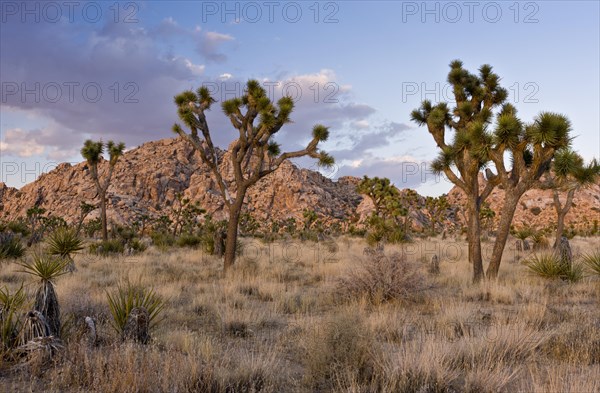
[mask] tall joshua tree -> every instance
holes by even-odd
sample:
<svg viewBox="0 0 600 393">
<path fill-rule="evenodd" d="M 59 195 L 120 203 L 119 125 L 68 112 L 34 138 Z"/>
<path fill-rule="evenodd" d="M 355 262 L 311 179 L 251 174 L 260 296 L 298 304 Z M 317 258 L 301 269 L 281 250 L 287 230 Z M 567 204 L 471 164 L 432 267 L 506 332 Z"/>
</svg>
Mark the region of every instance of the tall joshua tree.
<svg viewBox="0 0 600 393">
<path fill-rule="evenodd" d="M 110 140 L 105 144 L 101 141 L 95 142 L 91 140 L 87 140 L 81 150 L 81 154 L 88 164 L 90 173 L 95 185 L 100 201 L 102 229 L 102 234 L 104 242 L 108 240 L 106 205 L 106 194 L 113 174 L 114 168 L 125 148 L 124 143 L 116 143 Z M 109 154 L 109 164 L 108 171 L 105 175 L 101 181 L 97 165 L 101 162 L 105 147 Z"/>
<path fill-rule="evenodd" d="M 472 74 L 462 67 L 462 62 L 456 60 L 451 63 L 448 81 L 453 87 L 456 104 L 451 113 L 445 102 L 434 106 L 428 101 L 424 101 L 419 109 L 412 112 L 412 119 L 420 125 L 426 125 L 441 151 L 439 156 L 433 163 L 433 169 L 444 174 L 467 195 L 467 209 L 469 256 L 474 268 L 473 281 L 477 282 L 484 278 L 480 238 L 481 232 L 480 211 L 483 203 L 497 185 L 501 185 L 504 191 L 504 198 L 500 213 L 500 220 L 487 275 L 491 280 L 497 276 L 502 256 L 519 199 L 526 191 L 538 185 L 540 178 L 548 169 L 557 150 L 568 146 L 571 140 L 570 136 L 571 126 L 569 120 L 563 115 L 545 112 L 538 115 L 532 124 L 525 126 L 517 116 L 517 110 L 510 104 L 506 103 L 507 91 L 499 85 L 499 76 L 492 71 L 492 67 L 488 65 L 481 66 L 478 75 Z M 453 142 L 447 142 L 445 136 L 446 128 L 454 131 Z M 479 175 L 486 166 L 485 173 L 487 180 L 484 184 L 479 185 Z M 510 169 L 504 163 L 508 155 L 512 162 Z M 490 167 L 496 168 L 495 174 Z"/>
<path fill-rule="evenodd" d="M 233 173 L 233 181 L 226 180 L 224 170 L 218 156 L 205 115 L 215 101 L 206 87 L 199 88 L 196 92 L 185 91 L 175 97 L 179 117 L 189 129 L 189 134 L 178 124 L 173 125 L 173 131 L 189 142 L 200 155 L 201 159 L 210 169 L 229 214 L 224 261 L 224 270 L 228 271 L 234 263 L 240 215 L 248 189 L 260 180 L 277 169 L 286 159 L 307 156 L 317 159 L 320 165 L 331 166 L 334 161 L 331 156 L 317 148 L 318 142 L 327 141 L 329 134 L 328 128 L 322 125 L 315 125 L 312 131 L 312 138 L 305 149 L 296 151 L 281 153 L 280 146 L 273 139 L 274 135 L 286 124 L 290 122 L 290 116 L 295 105 L 290 97 L 283 97 L 275 104 L 268 97 L 265 91 L 256 80 L 249 80 L 243 95 L 223 102 L 222 109 L 235 129 L 239 132 L 239 137 L 231 144 L 230 163 Z"/>
<path fill-rule="evenodd" d="M 432 170 L 445 174 L 466 196 L 468 239 L 469 246 L 468 253 L 469 260 L 473 267 L 473 281 L 477 282 L 484 278 L 480 236 L 481 235 L 480 210 L 482 202 L 486 199 L 498 183 L 498 178 L 489 179 L 485 187 L 481 189 L 478 175 L 489 160 L 487 152 L 491 139 L 486 130 L 486 126 L 491 122 L 493 111 L 504 103 L 507 97 L 507 91 L 498 84 L 499 77 L 491 71 L 491 66 L 481 66 L 479 75 L 475 75 L 462 68 L 462 61 L 455 60 L 450 65 L 448 80 L 452 87 L 457 107 L 450 110 L 447 103 L 441 102 L 434 106 L 429 100 L 422 101 L 421 107 L 411 112 L 411 119 L 420 126 L 426 126 L 441 151 L 438 158 L 432 163 Z M 454 131 L 454 140 L 448 141 L 446 137 L 446 129 Z"/>
<path fill-rule="evenodd" d="M 547 173 L 543 186 L 552 189 L 554 206 L 557 214 L 557 223 L 556 236 L 554 245 L 555 249 L 560 243 L 564 230 L 565 217 L 572 206 L 574 197 L 576 192 L 581 189 L 590 186 L 600 179 L 600 163 L 595 159 L 586 165 L 582 157 L 570 148 L 564 148 L 557 152 L 551 170 Z M 566 198 L 563 205 L 560 199 L 560 192 L 566 192 Z"/>
</svg>

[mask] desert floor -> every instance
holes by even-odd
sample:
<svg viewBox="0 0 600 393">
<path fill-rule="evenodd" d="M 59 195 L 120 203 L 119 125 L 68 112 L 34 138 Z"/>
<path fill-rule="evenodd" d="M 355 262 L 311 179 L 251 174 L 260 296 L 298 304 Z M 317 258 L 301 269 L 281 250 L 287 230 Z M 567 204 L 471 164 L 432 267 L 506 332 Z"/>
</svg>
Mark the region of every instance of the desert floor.
<svg viewBox="0 0 600 393">
<path fill-rule="evenodd" d="M 370 296 L 349 294 L 344 285 L 368 276 L 363 271 L 375 258 L 363 255 L 364 240 L 343 237 L 335 240 L 335 245 L 292 241 L 267 244 L 247 239 L 230 276 L 222 277 L 220 260 L 193 249 L 175 249 L 164 252 L 151 248 L 140 255 L 103 258 L 84 253 L 75 257 L 77 272 L 59 277 L 55 282 L 63 318 L 65 347 L 51 365 L 0 366 L 0 391 L 99 392 L 311 392 L 318 391 L 363 392 L 600 392 L 600 277 L 587 277 L 575 284 L 533 276 L 518 260 L 528 256 L 513 249 L 514 240 L 509 241 L 498 282 L 473 285 L 464 240 L 420 240 L 410 244 L 386 247 L 385 254 L 404 253 L 405 262 L 416 268 L 414 282 L 400 283 L 398 300 L 377 297 L 377 286 L 393 285 L 383 271 Z M 152 341 L 148 346 L 121 342 L 112 328 L 106 295 L 126 280 L 152 288 L 167 300 L 161 321 L 152 332 Z M 30 294 L 38 284 L 11 262 L 1 266 L 0 285 L 15 289 L 24 281 Z M 92 349 L 77 340 L 77 326 L 86 315 L 96 319 L 100 340 Z M 600 238 L 575 238 L 570 242 L 576 255 L 600 248 Z M 428 264 L 434 254 L 440 256 L 440 275 L 427 273 Z M 492 242 L 484 243 L 484 255 L 491 253 Z"/>
</svg>

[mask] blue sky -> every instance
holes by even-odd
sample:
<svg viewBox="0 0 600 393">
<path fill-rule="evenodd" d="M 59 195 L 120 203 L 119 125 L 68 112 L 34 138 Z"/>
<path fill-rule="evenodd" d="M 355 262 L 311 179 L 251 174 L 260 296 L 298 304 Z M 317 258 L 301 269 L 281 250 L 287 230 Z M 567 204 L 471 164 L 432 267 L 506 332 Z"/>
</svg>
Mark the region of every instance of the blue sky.
<svg viewBox="0 0 600 393">
<path fill-rule="evenodd" d="M 85 138 L 124 140 L 129 148 L 150 140 L 172 136 L 170 127 L 177 119 L 172 97 L 179 91 L 205 84 L 212 87 L 218 100 L 235 95 L 247 79 L 255 78 L 272 87 L 274 98 L 291 93 L 297 100 L 292 124 L 277 136 L 285 149 L 294 149 L 306 142 L 312 124 L 322 123 L 331 127 L 331 139 L 325 147 L 337 158 L 337 167 L 326 175 L 389 176 L 399 187 L 410 187 L 430 196 L 449 191 L 451 184 L 428 173 L 428 162 L 437 154 L 430 135 L 410 122 L 409 113 L 425 98 L 435 101 L 451 100 L 445 83 L 449 62 L 459 57 L 472 72 L 485 63 L 493 65 L 525 122 L 543 110 L 567 114 L 574 125 L 574 147 L 587 159 L 600 156 L 600 11 L 599 2 L 394 2 L 390 1 L 284 2 L 159 1 L 121 2 L 79 2 L 71 9 L 63 2 L 48 3 L 2 1 L 0 11 L 0 80 L 2 87 L 0 118 L 0 157 L 2 172 L 0 180 L 19 188 L 61 161 L 80 162 L 79 149 Z M 218 143 L 225 148 L 234 135 L 217 106 L 208 117 Z M 301 159 L 297 164 L 312 167 L 311 161 Z"/>
</svg>

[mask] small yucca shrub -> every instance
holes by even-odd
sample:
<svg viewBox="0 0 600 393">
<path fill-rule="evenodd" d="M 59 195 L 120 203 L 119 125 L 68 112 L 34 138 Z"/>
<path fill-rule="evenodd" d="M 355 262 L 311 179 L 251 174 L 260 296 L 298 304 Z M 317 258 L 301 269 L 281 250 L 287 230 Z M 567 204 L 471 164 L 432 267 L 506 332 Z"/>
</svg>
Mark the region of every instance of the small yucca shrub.
<svg viewBox="0 0 600 393">
<path fill-rule="evenodd" d="M 582 255 L 582 260 L 588 271 L 592 274 L 600 276 L 600 250 L 597 250 L 587 254 Z"/>
<path fill-rule="evenodd" d="M 119 286 L 112 293 L 107 291 L 107 299 L 110 311 L 113 318 L 112 327 L 123 337 L 128 319 L 132 310 L 143 308 L 147 311 L 149 320 L 149 329 L 154 328 L 161 320 L 160 315 L 165 306 L 164 299 L 153 290 L 146 288 L 128 282 Z"/>
<path fill-rule="evenodd" d="M 583 278 L 583 267 L 578 264 L 568 264 L 563 262 L 559 256 L 553 253 L 546 253 L 542 254 L 535 254 L 524 262 L 525 266 L 529 269 L 530 272 L 544 278 L 555 279 L 559 278 L 565 280 L 576 282 Z"/>
<path fill-rule="evenodd" d="M 11 233 L 0 233 L 0 259 L 15 259 L 19 258 L 23 256 L 25 252 L 25 248 L 22 244 L 19 237 Z"/>
<path fill-rule="evenodd" d="M 75 230 L 64 227 L 60 227 L 51 233 L 46 242 L 47 244 L 47 250 L 48 254 L 62 257 L 63 258 L 71 258 L 71 255 L 76 253 L 84 249 L 84 245 L 83 241 L 76 232 Z"/>
<path fill-rule="evenodd" d="M 66 268 L 70 262 L 69 260 L 44 254 L 34 253 L 30 262 L 18 264 L 24 269 L 20 272 L 30 274 L 40 279 L 40 285 L 37 290 L 35 298 L 34 309 L 40 312 L 44 317 L 50 329 L 50 335 L 59 336 L 61 324 L 60 319 L 60 309 L 53 282 L 58 277 L 67 273 Z"/>
</svg>

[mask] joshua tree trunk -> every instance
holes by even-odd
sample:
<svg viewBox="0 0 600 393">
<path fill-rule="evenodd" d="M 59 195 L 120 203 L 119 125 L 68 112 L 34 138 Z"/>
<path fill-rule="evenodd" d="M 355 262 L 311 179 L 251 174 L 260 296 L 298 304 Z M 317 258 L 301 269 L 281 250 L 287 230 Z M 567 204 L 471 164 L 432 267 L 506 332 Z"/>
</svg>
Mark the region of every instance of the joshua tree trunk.
<svg viewBox="0 0 600 393">
<path fill-rule="evenodd" d="M 108 239 L 107 223 L 106 202 L 106 193 L 101 191 L 100 196 L 101 217 L 102 229 L 102 233 L 103 241 L 107 241 Z"/>
<path fill-rule="evenodd" d="M 468 219 L 468 223 L 469 255 L 469 261 L 473 266 L 473 282 L 476 283 L 481 281 L 484 277 L 481 247 L 481 231 L 479 211 L 479 196 L 474 197 L 469 197 L 467 209 Z"/>
<path fill-rule="evenodd" d="M 235 261 L 239 221 L 240 217 L 246 190 L 242 188 L 237 191 L 235 202 L 229 206 L 229 219 L 228 223 L 226 241 L 224 259 L 224 272 L 226 273 L 233 265 Z"/>
<path fill-rule="evenodd" d="M 560 245 L 564 230 L 564 226 L 565 218 L 570 209 L 571 208 L 575 192 L 575 189 L 570 189 L 567 194 L 567 198 L 564 206 L 562 206 L 559 198 L 559 194 L 557 190 L 553 190 L 554 207 L 557 213 L 557 227 L 555 241 L 553 248 L 556 248 Z"/>
<path fill-rule="evenodd" d="M 490 262 L 486 274 L 488 279 L 495 279 L 498 274 L 504 249 L 509 236 L 511 223 L 521 195 L 510 195 L 507 189 L 505 200 L 501 212 L 501 216 L 494 245 Z"/>
</svg>

